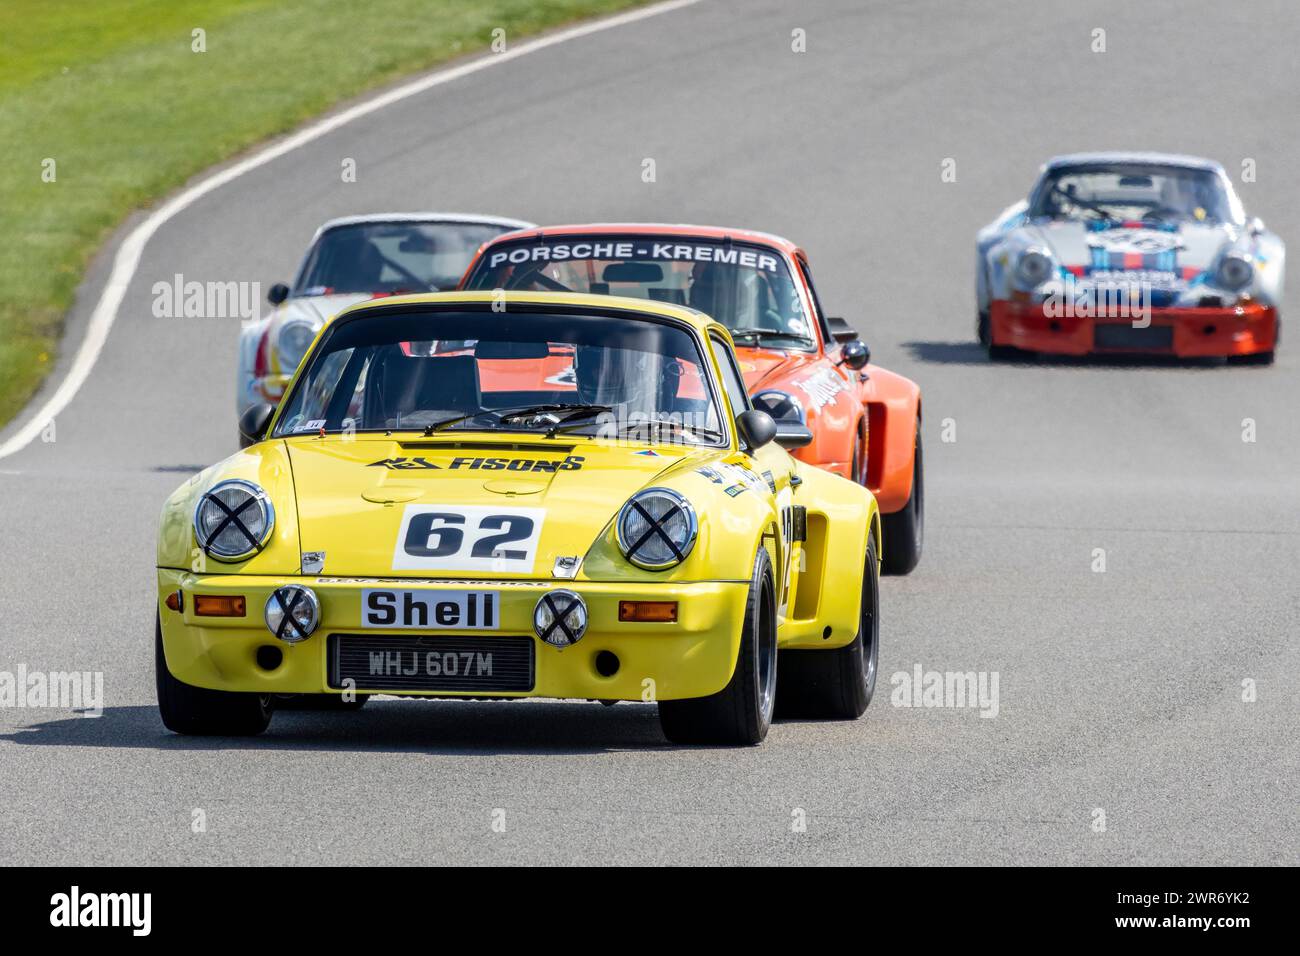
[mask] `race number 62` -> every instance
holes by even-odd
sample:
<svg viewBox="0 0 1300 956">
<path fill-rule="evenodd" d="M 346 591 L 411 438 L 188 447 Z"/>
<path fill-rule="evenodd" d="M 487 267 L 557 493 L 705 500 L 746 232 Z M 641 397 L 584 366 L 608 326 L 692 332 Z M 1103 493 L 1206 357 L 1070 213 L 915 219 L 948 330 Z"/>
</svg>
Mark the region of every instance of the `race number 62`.
<svg viewBox="0 0 1300 956">
<path fill-rule="evenodd" d="M 409 505 L 405 511 L 395 548 L 393 566 L 397 570 L 531 571 L 546 510 L 539 508 L 500 509 L 488 507 L 452 505 Z"/>
</svg>

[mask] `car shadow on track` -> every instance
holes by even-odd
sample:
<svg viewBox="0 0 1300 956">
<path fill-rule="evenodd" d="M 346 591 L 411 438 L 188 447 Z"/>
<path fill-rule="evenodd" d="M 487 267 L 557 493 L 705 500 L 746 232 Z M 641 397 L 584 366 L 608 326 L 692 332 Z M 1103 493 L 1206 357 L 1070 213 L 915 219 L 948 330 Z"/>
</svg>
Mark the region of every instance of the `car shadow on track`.
<svg viewBox="0 0 1300 956">
<path fill-rule="evenodd" d="M 596 703 L 511 701 L 507 702 L 372 700 L 362 711 L 350 713 L 277 711 L 267 732 L 257 737 L 205 737 L 176 735 L 165 729 L 154 706 L 106 707 L 100 718 L 68 717 L 30 725 L 0 735 L 0 741 L 24 745 L 155 749 L 165 751 L 213 751 L 239 749 L 254 751 L 312 751 L 493 756 L 513 754 L 571 755 L 634 750 L 703 749 L 673 745 L 662 736 L 654 705 L 633 703 L 607 707 Z"/>
<path fill-rule="evenodd" d="M 1148 355 L 1115 355 L 1065 356 L 1031 353 L 1015 358 L 994 361 L 990 359 L 985 348 L 975 341 L 944 342 L 936 341 L 909 341 L 902 344 L 916 361 L 934 364 L 1007 367 L 1041 366 L 1067 368 L 1136 368 L 1215 369 L 1229 367 L 1223 358 L 1179 358 L 1172 356 Z"/>
</svg>

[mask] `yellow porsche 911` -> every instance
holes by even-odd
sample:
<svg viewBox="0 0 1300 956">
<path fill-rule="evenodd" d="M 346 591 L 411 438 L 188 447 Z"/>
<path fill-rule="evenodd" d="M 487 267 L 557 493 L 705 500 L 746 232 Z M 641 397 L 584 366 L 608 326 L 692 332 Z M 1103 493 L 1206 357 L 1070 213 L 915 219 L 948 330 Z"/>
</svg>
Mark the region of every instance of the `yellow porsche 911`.
<svg viewBox="0 0 1300 956">
<path fill-rule="evenodd" d="M 674 742 L 753 744 L 763 740 L 775 711 L 852 719 L 862 715 L 873 694 L 877 670 L 880 521 L 875 501 L 864 487 L 793 459 L 782 446 L 806 443 L 798 423 L 781 424 L 751 407 L 727 329 L 697 311 L 668 303 L 572 294 L 478 292 L 386 298 L 351 307 L 320 332 L 278 408 L 255 406 L 240 421 L 246 448 L 188 480 L 164 505 L 158 545 L 157 689 L 163 722 L 179 734 L 249 734 L 264 731 L 276 707 L 354 709 L 376 693 L 406 697 L 547 698 L 656 702 L 664 732 Z"/>
</svg>

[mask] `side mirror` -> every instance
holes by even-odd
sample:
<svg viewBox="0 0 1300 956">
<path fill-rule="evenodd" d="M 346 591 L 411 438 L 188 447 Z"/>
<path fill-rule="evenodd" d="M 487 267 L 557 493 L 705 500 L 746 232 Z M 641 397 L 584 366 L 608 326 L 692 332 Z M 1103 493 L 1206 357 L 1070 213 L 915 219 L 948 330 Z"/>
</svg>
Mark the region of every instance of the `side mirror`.
<svg viewBox="0 0 1300 956">
<path fill-rule="evenodd" d="M 289 297 L 290 291 L 289 287 L 283 283 L 275 283 L 269 289 L 267 295 L 268 302 L 273 305 L 277 306 L 282 303 Z"/>
<path fill-rule="evenodd" d="M 1267 230 L 1263 221 L 1260 217 L 1256 216 L 1250 219 L 1247 224 L 1248 231 L 1253 235 L 1259 235 Z"/>
<path fill-rule="evenodd" d="M 743 411 L 736 419 L 737 429 L 741 438 L 751 450 L 755 450 L 771 442 L 776 438 L 778 430 L 775 422 L 767 412 L 755 409 Z"/>
<path fill-rule="evenodd" d="M 851 341 L 844 343 L 841 347 L 841 356 L 840 363 L 854 370 L 860 370 L 870 362 L 870 349 L 860 340 L 855 338 Z"/>
<path fill-rule="evenodd" d="M 851 327 L 847 320 L 841 317 L 828 317 L 827 322 L 830 328 L 834 341 L 841 343 L 845 343 L 859 339 L 859 333 Z"/>
<path fill-rule="evenodd" d="M 265 436 L 275 410 L 274 406 L 267 404 L 256 404 L 247 409 L 241 416 L 239 421 L 240 447 L 245 448 L 262 440 Z"/>
<path fill-rule="evenodd" d="M 775 443 L 788 450 L 805 447 L 813 441 L 813 434 L 807 426 L 797 421 L 778 421 L 776 425 Z"/>
</svg>

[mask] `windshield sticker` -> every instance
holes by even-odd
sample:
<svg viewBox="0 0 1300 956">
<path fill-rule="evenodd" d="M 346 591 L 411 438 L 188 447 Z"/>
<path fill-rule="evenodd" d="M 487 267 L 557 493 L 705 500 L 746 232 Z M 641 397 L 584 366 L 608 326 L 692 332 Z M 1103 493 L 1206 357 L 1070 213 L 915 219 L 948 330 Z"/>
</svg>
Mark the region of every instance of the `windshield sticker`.
<svg viewBox="0 0 1300 956">
<path fill-rule="evenodd" d="M 718 244 L 630 241 L 592 241 L 521 246 L 494 252 L 489 256 L 489 266 L 494 268 L 504 264 L 519 265 L 529 263 L 577 260 L 637 260 L 703 262 L 738 265 L 774 273 L 780 272 L 779 258 L 774 254 L 747 248 Z"/>
</svg>

